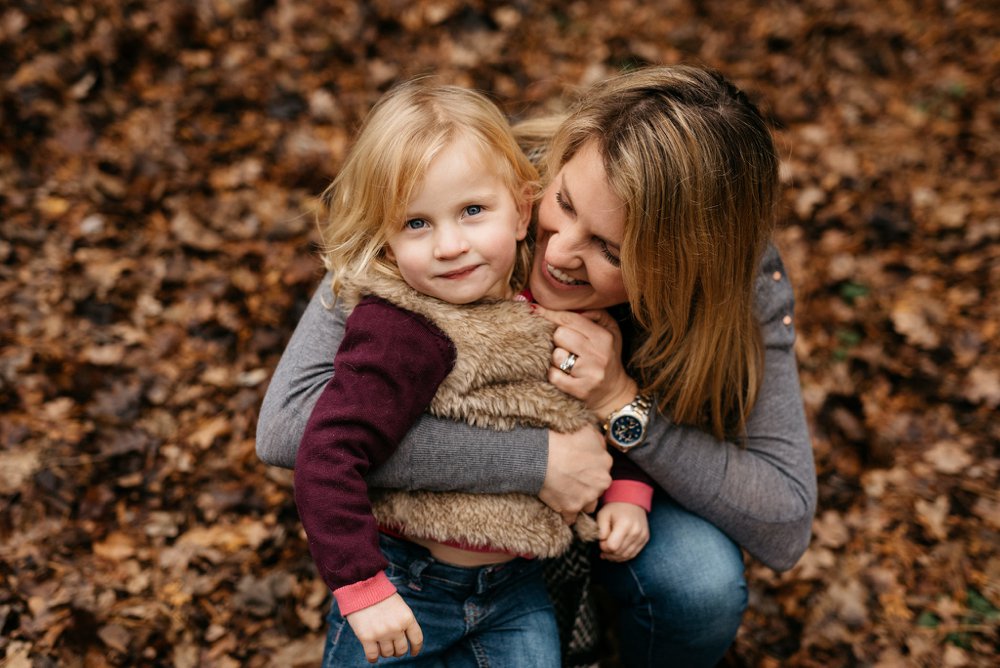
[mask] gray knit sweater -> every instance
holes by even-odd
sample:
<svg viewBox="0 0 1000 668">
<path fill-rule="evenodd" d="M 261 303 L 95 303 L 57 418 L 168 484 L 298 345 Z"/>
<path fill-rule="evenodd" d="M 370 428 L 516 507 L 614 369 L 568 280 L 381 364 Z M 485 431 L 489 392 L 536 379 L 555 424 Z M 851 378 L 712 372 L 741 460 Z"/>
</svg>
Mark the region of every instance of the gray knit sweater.
<svg viewBox="0 0 1000 668">
<path fill-rule="evenodd" d="M 777 571 L 792 567 L 808 546 L 816 500 L 816 480 L 811 443 L 806 424 L 794 351 L 793 294 L 777 251 L 772 247 L 765 253 L 756 285 L 756 306 L 765 345 L 765 373 L 759 399 L 748 421 L 746 442 L 742 445 L 721 441 L 700 430 L 674 424 L 661 414 L 653 417 L 647 443 L 630 451 L 630 456 L 677 502 L 716 525 L 755 558 Z M 415 490 L 539 493 L 547 466 L 547 430 L 526 428 L 505 432 L 478 428 L 426 415 L 413 428 L 394 456 L 368 478 L 370 485 Z M 262 404 L 257 427 L 256 452 L 265 463 L 289 468 L 294 465 L 297 447 L 314 404 L 333 372 L 333 357 L 344 332 L 344 312 L 324 305 L 334 303 L 327 275 L 312 298 L 277 367 Z"/>
</svg>

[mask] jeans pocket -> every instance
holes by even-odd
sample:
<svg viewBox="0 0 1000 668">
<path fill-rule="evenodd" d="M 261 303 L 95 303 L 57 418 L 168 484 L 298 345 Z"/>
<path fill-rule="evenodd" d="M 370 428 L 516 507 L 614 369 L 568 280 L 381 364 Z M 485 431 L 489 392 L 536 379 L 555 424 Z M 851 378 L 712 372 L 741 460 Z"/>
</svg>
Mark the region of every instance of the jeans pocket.
<svg viewBox="0 0 1000 668">
<path fill-rule="evenodd" d="M 390 562 L 385 571 L 386 576 L 392 584 L 398 588 L 408 586 L 410 581 L 408 570 L 401 565 Z"/>
</svg>

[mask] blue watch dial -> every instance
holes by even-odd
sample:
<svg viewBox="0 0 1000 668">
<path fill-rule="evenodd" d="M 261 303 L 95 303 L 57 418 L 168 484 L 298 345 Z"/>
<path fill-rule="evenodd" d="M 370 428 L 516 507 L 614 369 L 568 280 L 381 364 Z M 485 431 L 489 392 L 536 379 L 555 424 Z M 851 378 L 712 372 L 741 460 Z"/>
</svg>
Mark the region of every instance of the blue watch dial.
<svg viewBox="0 0 1000 668">
<path fill-rule="evenodd" d="M 636 417 L 627 415 L 615 419 L 610 428 L 611 433 L 613 438 L 621 444 L 626 445 L 636 442 L 642 437 L 644 428 L 642 423 Z"/>
</svg>

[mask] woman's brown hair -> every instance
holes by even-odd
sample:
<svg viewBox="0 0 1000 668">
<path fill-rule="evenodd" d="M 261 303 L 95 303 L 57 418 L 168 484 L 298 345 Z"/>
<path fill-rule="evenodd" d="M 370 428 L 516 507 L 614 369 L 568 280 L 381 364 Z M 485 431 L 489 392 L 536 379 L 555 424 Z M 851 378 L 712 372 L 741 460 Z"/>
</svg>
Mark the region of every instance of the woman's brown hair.
<svg viewBox="0 0 1000 668">
<path fill-rule="evenodd" d="M 629 364 L 643 391 L 656 395 L 660 407 L 677 423 L 697 425 L 721 438 L 741 435 L 757 396 L 763 371 L 763 346 L 754 308 L 754 291 L 759 262 L 773 232 L 778 188 L 778 158 L 768 125 L 746 95 L 717 72 L 693 67 L 654 67 L 623 74 L 590 88 L 558 126 L 547 154 L 547 173 L 552 176 L 586 144 L 597 141 L 612 190 L 627 205 L 621 252 L 623 278 L 633 317 L 640 327 L 641 337 Z M 529 141 L 547 125 L 539 121 L 522 133 Z"/>
</svg>

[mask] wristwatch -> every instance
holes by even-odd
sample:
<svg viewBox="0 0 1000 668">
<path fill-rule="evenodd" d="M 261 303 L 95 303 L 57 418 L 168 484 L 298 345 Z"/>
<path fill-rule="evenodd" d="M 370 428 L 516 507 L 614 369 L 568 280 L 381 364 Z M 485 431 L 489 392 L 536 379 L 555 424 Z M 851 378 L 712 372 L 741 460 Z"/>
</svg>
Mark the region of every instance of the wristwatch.
<svg viewBox="0 0 1000 668">
<path fill-rule="evenodd" d="M 629 450 L 644 442 L 649 421 L 649 412 L 652 400 L 646 395 L 638 394 L 632 402 L 620 409 L 610 414 L 604 425 L 604 430 L 607 442 L 614 447 L 624 452 Z"/>
</svg>

